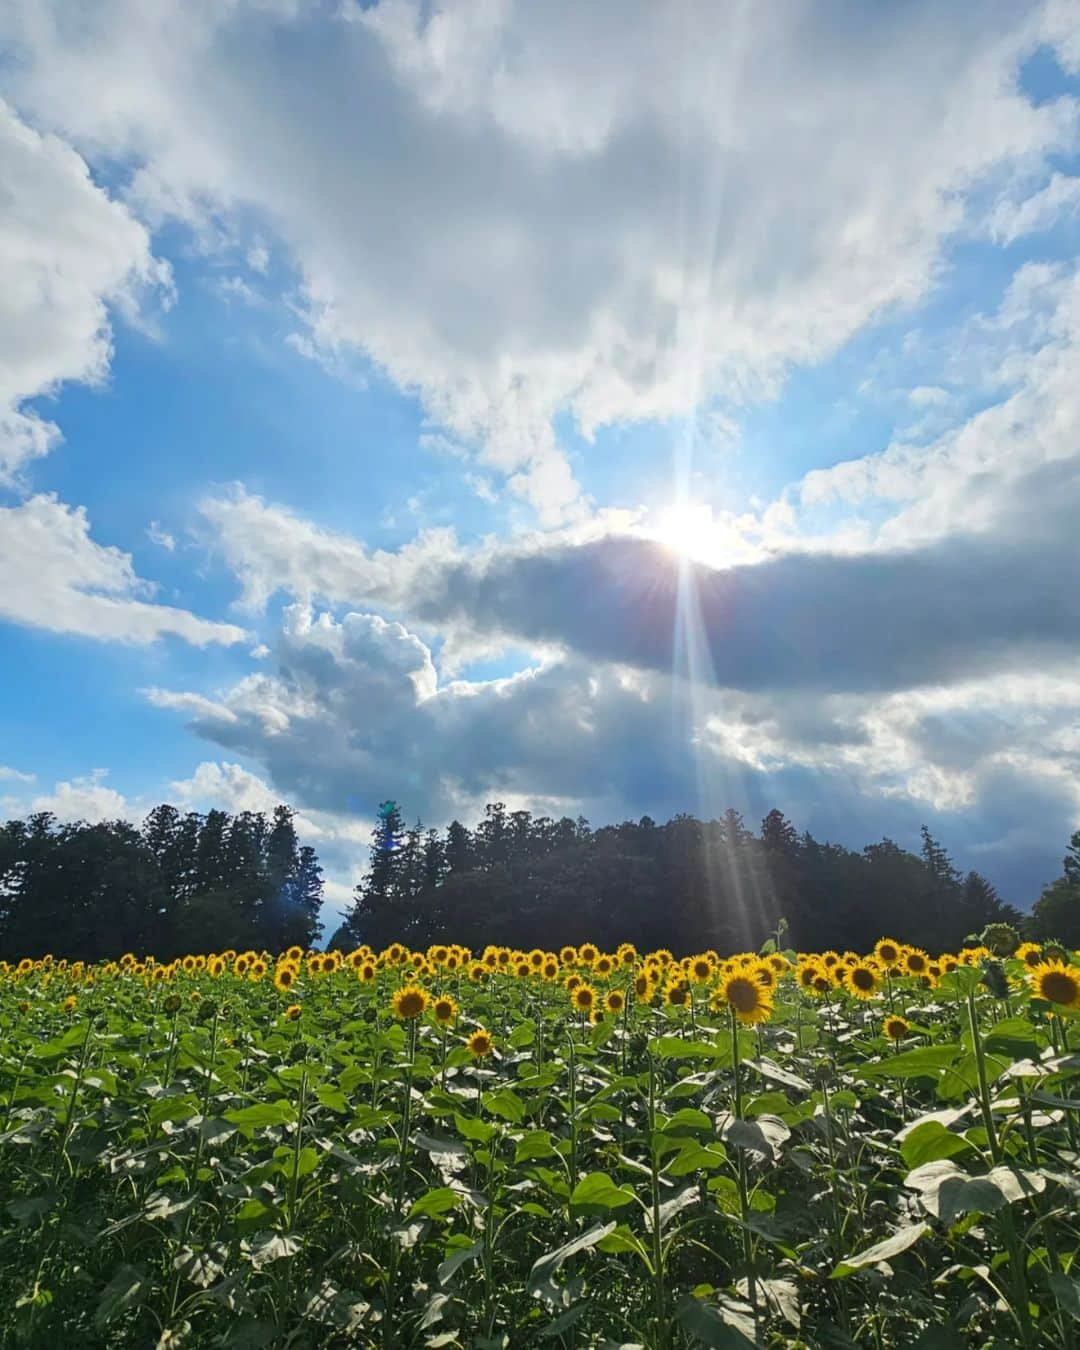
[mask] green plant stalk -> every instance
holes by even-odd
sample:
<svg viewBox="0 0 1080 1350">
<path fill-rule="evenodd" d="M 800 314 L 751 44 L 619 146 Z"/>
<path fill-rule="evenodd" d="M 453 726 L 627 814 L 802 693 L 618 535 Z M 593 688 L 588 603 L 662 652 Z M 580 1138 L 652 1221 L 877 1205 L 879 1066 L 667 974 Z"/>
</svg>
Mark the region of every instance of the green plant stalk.
<svg viewBox="0 0 1080 1350">
<path fill-rule="evenodd" d="M 756 1328 L 758 1322 L 758 1303 L 753 1241 L 749 1225 L 750 1208 L 748 1179 L 745 1152 L 741 1147 L 738 1151 L 737 1175 L 744 1260 L 746 1264 L 749 1298 Z M 734 1007 L 729 1005 L 729 1013 L 734 1081 L 734 1115 L 737 1120 L 743 1120 L 743 1100 L 741 1062 L 738 1034 L 738 1023 Z"/>
<path fill-rule="evenodd" d="M 1011 1209 L 1007 1204 L 1002 1211 L 1001 1221 L 1009 1254 L 1010 1273 L 1013 1286 L 1013 1296 L 1010 1302 L 1025 1348 L 1034 1344 L 1030 1315 L 1024 1254 L 1019 1242 Z M 1003 1156 L 993 1117 L 987 1071 L 975 1000 L 975 992 L 973 988 L 968 995 L 968 1018 L 976 1061 L 980 1106 L 992 1161 L 996 1165 L 1002 1161 Z"/>
<path fill-rule="evenodd" d="M 307 1095 L 307 1068 L 302 1072 L 298 1102 L 298 1111 L 294 1142 L 292 1165 L 289 1186 L 287 1212 L 287 1231 L 291 1233 L 296 1228 L 297 1205 L 299 1185 L 299 1173 Z"/>
<path fill-rule="evenodd" d="M 656 1344 L 658 1350 L 666 1350 L 668 1339 L 664 1258 L 660 1219 L 660 1190 L 655 1141 L 656 1101 L 656 1079 L 654 1058 L 650 1053 L 647 1057 L 648 1063 L 648 1097 L 647 1101 L 648 1145 L 650 1167 L 652 1268 L 654 1313 Z"/>
</svg>

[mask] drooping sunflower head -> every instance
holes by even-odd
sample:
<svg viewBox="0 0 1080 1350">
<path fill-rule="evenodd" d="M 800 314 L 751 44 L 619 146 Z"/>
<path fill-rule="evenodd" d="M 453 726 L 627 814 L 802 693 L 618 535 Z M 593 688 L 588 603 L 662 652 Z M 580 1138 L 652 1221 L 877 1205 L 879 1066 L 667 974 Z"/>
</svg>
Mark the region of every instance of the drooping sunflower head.
<svg viewBox="0 0 1080 1350">
<path fill-rule="evenodd" d="M 284 1015 L 287 1019 L 294 1021 L 300 1017 L 302 1009 L 300 1004 L 290 1004 L 285 1010 Z"/>
<path fill-rule="evenodd" d="M 1062 960 L 1045 961 L 1032 969 L 1028 978 L 1033 993 L 1038 997 L 1063 1009 L 1073 1012 L 1080 1011 L 1080 969 L 1068 966 Z"/>
<path fill-rule="evenodd" d="M 754 974 L 739 972 L 728 976 L 716 991 L 715 1002 L 718 1007 L 726 1006 L 733 1009 L 738 1020 L 746 1026 L 767 1021 L 774 1009 L 769 991 L 759 983 Z"/>
<path fill-rule="evenodd" d="M 845 971 L 845 988 L 857 998 L 865 1000 L 871 998 L 877 990 L 881 982 L 878 970 L 868 962 L 860 962 Z"/>
<path fill-rule="evenodd" d="M 392 997 L 391 1006 L 395 1016 L 403 1020 L 410 1020 L 418 1017 L 428 1008 L 429 994 L 421 987 L 414 984 L 409 984 L 397 990 Z"/>
<path fill-rule="evenodd" d="M 446 1026 L 450 1025 L 456 1017 L 458 1012 L 458 1007 L 454 999 L 448 995 L 441 995 L 434 999 L 432 1007 L 435 1018 L 441 1025 Z"/>
<path fill-rule="evenodd" d="M 481 1028 L 471 1034 L 466 1043 L 469 1052 L 476 1058 L 482 1058 L 490 1054 L 494 1047 L 493 1038 L 489 1032 Z"/>
<path fill-rule="evenodd" d="M 607 1011 L 613 1013 L 619 1013 L 624 1009 L 626 1000 L 623 992 L 619 989 L 611 989 L 607 991 L 604 1000 L 604 1005 Z"/>
<path fill-rule="evenodd" d="M 889 1015 L 885 1020 L 883 1028 L 885 1034 L 890 1040 L 899 1041 L 905 1038 L 909 1034 L 910 1025 L 904 1018 L 897 1015 Z"/>
</svg>

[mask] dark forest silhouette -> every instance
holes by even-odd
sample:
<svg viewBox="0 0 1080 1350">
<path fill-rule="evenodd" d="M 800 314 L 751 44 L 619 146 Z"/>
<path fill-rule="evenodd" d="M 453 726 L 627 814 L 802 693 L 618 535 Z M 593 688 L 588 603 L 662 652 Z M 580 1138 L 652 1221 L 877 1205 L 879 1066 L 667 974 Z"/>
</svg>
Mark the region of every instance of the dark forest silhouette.
<svg viewBox="0 0 1080 1350">
<path fill-rule="evenodd" d="M 369 873 L 356 889 L 354 907 L 330 943 L 346 947 L 362 939 L 377 948 L 397 938 L 420 947 L 437 940 L 454 940 L 475 947 L 490 943 L 551 948 L 588 939 L 608 949 L 629 940 L 643 950 L 663 946 L 682 952 L 712 947 L 721 952 L 758 947 L 783 917 L 797 947 L 868 950 L 883 933 L 936 950 L 950 949 L 991 922 L 1023 923 L 1024 915 L 1000 899 L 992 885 L 977 872 L 959 873 L 944 849 L 924 827 L 919 853 L 911 853 L 887 838 L 856 851 L 799 833 L 780 811 L 770 811 L 755 835 L 735 810 L 708 822 L 683 814 L 660 826 L 649 818 L 593 830 L 582 818 L 553 820 L 489 803 L 482 821 L 471 831 L 455 820 L 444 832 L 406 826 L 396 803 L 385 803 L 374 833 Z"/>
<path fill-rule="evenodd" d="M 779 811 L 770 811 L 755 834 L 734 810 L 710 822 L 682 814 L 661 825 L 649 819 L 592 829 L 584 819 L 552 819 L 490 803 L 475 829 L 454 821 L 443 831 L 406 826 L 397 803 L 385 803 L 374 832 L 369 870 L 356 889 L 354 905 L 329 945 L 349 948 L 363 941 L 377 948 L 399 939 L 421 948 L 436 940 L 551 948 L 588 939 L 608 948 L 629 940 L 640 948 L 729 951 L 759 946 L 783 917 L 796 947 L 867 950 L 883 933 L 938 951 L 956 947 L 991 921 L 1022 923 L 1029 935 L 1080 945 L 1080 831 L 1072 837 L 1062 876 L 1047 886 L 1029 918 L 1004 902 L 979 872 L 959 873 L 945 850 L 924 827 L 918 853 L 885 839 L 857 851 L 801 834 Z M 125 821 L 62 823 L 46 812 L 0 825 L 0 959 L 43 955 L 94 960 L 129 950 L 169 958 L 184 952 L 314 945 L 321 935 L 322 870 L 313 848 L 298 843 L 290 807 L 264 813 L 184 812 L 162 804 L 138 827 Z"/>
</svg>

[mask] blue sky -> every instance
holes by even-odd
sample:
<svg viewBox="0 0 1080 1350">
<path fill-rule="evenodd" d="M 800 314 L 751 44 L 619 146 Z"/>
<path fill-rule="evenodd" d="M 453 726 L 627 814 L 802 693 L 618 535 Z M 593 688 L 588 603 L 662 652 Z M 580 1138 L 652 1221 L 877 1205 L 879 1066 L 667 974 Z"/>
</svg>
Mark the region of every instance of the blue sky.
<svg viewBox="0 0 1080 1350">
<path fill-rule="evenodd" d="M 290 800 L 328 867 L 330 903 L 340 906 L 362 867 L 374 805 L 388 794 L 436 825 L 496 798 L 594 820 L 778 806 L 816 833 L 856 846 L 887 833 L 911 845 L 923 820 L 1018 903 L 1033 900 L 1080 822 L 1075 521 L 1080 501 L 1080 25 L 1076 4 L 733 7 L 721 31 L 711 6 L 686 3 L 673 23 L 653 7 L 457 3 L 142 5 L 107 0 L 73 21 L 68 5 L 16 0 L 0 18 L 0 559 L 0 801 L 9 815 L 43 807 L 67 816 L 137 815 L 160 799 L 233 809 Z"/>
</svg>

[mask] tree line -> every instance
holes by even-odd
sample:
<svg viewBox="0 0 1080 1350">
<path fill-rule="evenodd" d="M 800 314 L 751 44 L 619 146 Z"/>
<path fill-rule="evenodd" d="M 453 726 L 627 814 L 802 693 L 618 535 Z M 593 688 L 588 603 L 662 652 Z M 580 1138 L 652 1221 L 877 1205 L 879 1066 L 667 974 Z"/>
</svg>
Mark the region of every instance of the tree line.
<svg viewBox="0 0 1080 1350">
<path fill-rule="evenodd" d="M 260 812 L 183 812 L 166 803 L 151 810 L 140 827 L 124 821 L 62 823 L 45 811 L 0 826 L 0 957 L 9 960 L 45 955 L 93 961 L 130 951 L 168 959 L 185 953 L 233 948 L 277 951 L 295 943 L 306 947 L 316 942 L 321 932 L 322 871 L 313 847 L 299 845 L 291 808 L 280 804 L 270 816 Z"/>
<path fill-rule="evenodd" d="M 1067 879 L 1050 887 L 1030 918 L 1002 900 L 991 883 L 975 870 L 963 874 L 925 826 L 917 853 L 887 838 L 857 851 L 800 833 L 780 811 L 771 810 L 754 833 L 736 810 L 706 822 L 682 813 L 662 825 L 647 817 L 593 830 L 583 818 L 555 820 L 492 802 L 473 830 L 454 820 L 445 831 L 406 826 L 397 802 L 384 803 L 374 832 L 368 873 L 356 888 L 353 906 L 330 943 L 344 948 L 365 940 L 377 949 L 395 939 L 419 947 L 449 939 L 477 948 L 489 943 L 548 949 L 589 940 L 611 949 L 626 940 L 645 950 L 666 946 L 676 951 L 756 949 L 784 918 L 794 945 L 803 949 L 869 950 L 883 934 L 933 950 L 953 950 L 992 921 L 1013 923 L 1032 935 L 1080 942 L 1080 833 L 1074 835 Z"/>
<path fill-rule="evenodd" d="M 550 948 L 590 940 L 611 948 L 628 939 L 640 948 L 729 951 L 757 947 L 784 918 L 791 942 L 802 949 L 868 949 L 884 934 L 931 949 L 950 950 L 991 922 L 1011 922 L 1031 936 L 1080 946 L 1080 830 L 1072 836 L 1061 876 L 1047 886 L 1029 916 L 1006 903 L 979 872 L 962 873 L 926 828 L 914 853 L 887 838 L 858 850 L 815 839 L 774 810 L 752 831 L 735 810 L 707 822 L 683 813 L 660 825 L 648 817 L 594 829 L 582 817 L 554 819 L 490 803 L 473 829 L 456 820 L 443 830 L 406 825 L 397 802 L 381 805 L 367 872 L 355 889 L 353 905 L 328 945 L 347 949 L 365 941 L 378 949 L 397 939 L 421 948 L 437 941 Z M 272 813 L 183 812 L 163 803 L 138 826 L 125 821 L 63 823 L 47 812 L 0 825 L 0 959 L 53 955 L 93 961 L 129 950 L 169 958 L 192 951 L 317 945 L 322 931 L 323 873 L 314 849 L 298 842 L 291 808 L 280 804 Z"/>
</svg>

